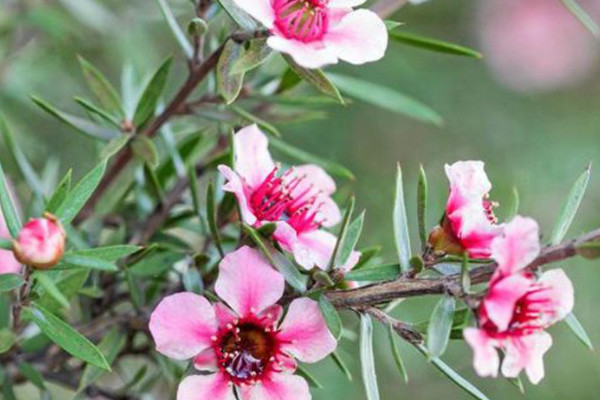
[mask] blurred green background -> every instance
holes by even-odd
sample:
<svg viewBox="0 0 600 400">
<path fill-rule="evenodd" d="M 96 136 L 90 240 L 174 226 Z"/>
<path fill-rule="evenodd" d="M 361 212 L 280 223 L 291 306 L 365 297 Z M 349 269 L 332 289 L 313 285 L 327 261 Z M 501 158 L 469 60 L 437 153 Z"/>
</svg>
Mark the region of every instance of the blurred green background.
<svg viewBox="0 0 600 400">
<path fill-rule="evenodd" d="M 496 82 L 485 61 L 440 54 L 392 43 L 384 61 L 363 67 L 342 66 L 330 68 L 394 88 L 433 107 L 445 118 L 441 129 L 357 102 L 346 108 L 328 107 L 329 119 L 280 127 L 287 141 L 352 168 L 358 180 L 350 185 L 343 183 L 344 193 L 355 192 L 360 207 L 368 210 L 362 246 L 382 244 L 386 261 L 394 258 L 391 218 L 396 162 L 403 164 L 412 229 L 416 232 L 415 192 L 418 167 L 421 162 L 427 170 L 431 188 L 429 222 L 432 227 L 442 212 L 447 191 L 443 165 L 461 159 L 481 159 L 487 163 L 487 171 L 494 186 L 492 197 L 501 203 L 497 213 L 502 218 L 511 199 L 512 187 L 517 187 L 521 195 L 521 213 L 536 218 L 547 236 L 570 186 L 590 161 L 600 165 L 600 114 L 598 110 L 600 82 L 596 69 L 572 84 L 543 91 L 525 93 L 512 91 Z M 149 0 L 17 0 L 0 0 L 0 109 L 7 115 L 30 159 L 40 169 L 50 157 L 59 160 L 61 172 L 73 166 L 79 173 L 92 166 L 97 145 L 48 117 L 33 106 L 28 96 L 35 94 L 66 110 L 74 110 L 73 96 L 86 93 L 76 57 L 79 53 L 94 61 L 116 83 L 125 63 L 130 63 L 141 73 L 149 73 L 165 56 L 176 53 L 181 71 L 185 68 L 181 55 L 154 3 Z M 526 383 L 527 399 L 597 399 L 600 386 L 600 355 L 583 347 L 563 325 L 550 329 L 556 343 L 546 357 L 547 377 L 537 388 Z M 377 363 L 382 399 L 462 399 L 468 396 L 440 374 L 409 346 L 401 345 L 410 378 L 409 386 L 402 381 L 389 354 L 385 332 L 377 326 Z M 433 0 L 419 6 L 407 6 L 394 16 L 407 30 L 481 49 L 478 33 L 478 8 L 484 0 Z M 577 287 L 576 312 L 595 344 L 600 342 L 598 311 L 600 275 L 597 263 L 574 260 L 563 265 Z M 365 399 L 359 377 L 357 342 L 345 339 L 341 355 L 352 365 L 355 381 L 349 384 L 329 360 L 311 369 L 327 387 L 313 392 L 315 399 Z M 491 399 L 513 399 L 522 396 L 507 380 L 477 379 L 471 367 L 471 352 L 463 342 L 453 342 L 443 359 L 479 386 Z M 573 236 L 599 226 L 600 179 L 594 170 L 591 184 L 578 216 L 569 234 Z M 416 323 L 428 317 L 436 298 L 405 301 L 394 313 L 400 319 Z M 182 22 L 191 19 L 190 0 L 170 1 Z M 356 328 L 357 318 L 348 314 L 346 327 Z M 174 89 L 182 77 L 172 73 L 171 82 Z M 415 234 L 412 244 L 419 246 Z M 6 157 L 3 145 L 0 156 Z"/>
</svg>

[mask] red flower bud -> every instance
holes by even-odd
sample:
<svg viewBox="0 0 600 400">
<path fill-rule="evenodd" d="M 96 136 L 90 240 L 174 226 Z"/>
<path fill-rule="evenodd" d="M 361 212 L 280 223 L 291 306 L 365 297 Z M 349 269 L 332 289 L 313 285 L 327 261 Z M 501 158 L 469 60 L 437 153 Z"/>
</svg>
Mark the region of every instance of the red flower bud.
<svg viewBox="0 0 600 400">
<path fill-rule="evenodd" d="M 22 263 L 37 269 L 48 269 L 57 264 L 64 254 L 66 237 L 65 231 L 59 221 L 53 215 L 47 214 L 42 218 L 31 219 L 28 223 L 24 225 L 13 245 L 15 257 Z"/>
</svg>

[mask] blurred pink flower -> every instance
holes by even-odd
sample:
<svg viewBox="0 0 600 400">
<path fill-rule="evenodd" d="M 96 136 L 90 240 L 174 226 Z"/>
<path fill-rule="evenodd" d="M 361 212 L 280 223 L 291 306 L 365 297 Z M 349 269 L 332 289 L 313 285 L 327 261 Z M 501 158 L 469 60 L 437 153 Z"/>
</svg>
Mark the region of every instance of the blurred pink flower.
<svg viewBox="0 0 600 400">
<path fill-rule="evenodd" d="M 309 270 L 315 266 L 326 270 L 331 259 L 336 242 L 336 237 L 330 233 L 319 228 L 335 226 L 341 219 L 340 209 L 330 196 L 337 190 L 334 180 L 321 168 L 315 165 L 305 165 L 294 167 L 282 172 L 280 167 L 274 163 L 268 150 L 268 139 L 254 124 L 240 130 L 234 136 L 235 160 L 235 171 L 224 165 L 218 167 L 227 180 L 224 189 L 235 194 L 240 206 L 242 220 L 249 225 L 258 227 L 271 222 L 276 223 L 275 238 L 283 249 L 292 253 L 297 263 Z M 350 270 L 358 261 L 360 254 L 354 251 L 347 263 L 339 268 Z"/>
<path fill-rule="evenodd" d="M 64 254 L 66 238 L 66 234 L 59 221 L 52 216 L 48 215 L 42 218 L 32 219 L 23 226 L 14 244 L 14 251 L 15 257 L 22 263 L 40 269 L 46 269 L 50 268 L 58 263 Z"/>
<path fill-rule="evenodd" d="M 20 273 L 22 269 L 22 265 L 18 262 L 14 256 L 13 252 L 8 250 L 0 250 L 0 274 L 16 274 Z M 11 239 L 11 237 L 7 227 L 1 209 L 0 212 L 0 238 L 5 239 Z"/>
<path fill-rule="evenodd" d="M 269 265 L 259 252 L 248 247 L 243 247 L 225 256 L 220 265 L 215 291 L 225 303 L 210 304 L 204 297 L 191 293 L 179 293 L 163 299 L 151 316 L 150 329 L 159 352 L 169 357 L 180 360 L 194 359 L 194 366 L 200 371 L 213 372 L 207 375 L 195 375 L 185 378 L 180 385 L 177 396 L 178 400 L 208 399 L 213 400 L 235 400 L 233 385 L 239 389 L 241 400 L 311 400 L 307 382 L 302 378 L 293 374 L 297 367 L 295 358 L 303 362 L 312 363 L 319 361 L 335 350 L 337 343 L 328 328 L 316 302 L 307 298 L 296 299 L 291 304 L 283 322 L 279 323 L 284 309 L 275 303 L 283 296 L 285 283 L 283 276 Z"/>
<path fill-rule="evenodd" d="M 481 0 L 480 4 L 478 30 L 485 59 L 500 82 L 517 91 L 528 91 L 551 90 L 576 83 L 586 77 L 595 65 L 598 56 L 597 43 L 594 38 L 570 12 L 559 1 L 539 0 Z M 595 11 L 588 6 L 597 6 L 598 0 L 590 0 L 581 4 L 593 15 Z"/>
<path fill-rule="evenodd" d="M 373 12 L 365 9 L 352 10 L 366 0 L 235 0 L 236 4 L 264 25 L 271 33 L 267 43 L 273 49 L 291 55 L 297 63 L 307 68 L 318 68 L 325 65 L 338 63 L 338 58 L 356 65 L 381 59 L 384 55 L 388 41 L 387 30 L 382 20 Z"/>
<path fill-rule="evenodd" d="M 537 225 L 532 220 L 519 217 L 507 224 L 504 235 L 493 241 L 493 257 L 498 263 L 498 270 L 491 280 L 489 289 L 479 309 L 479 328 L 468 328 L 464 330 L 464 337 L 474 351 L 474 368 L 480 376 L 497 376 L 500 365 L 500 359 L 496 349 L 501 349 L 505 354 L 501 369 L 502 374 L 507 377 L 517 377 L 523 369 L 532 383 L 538 384 L 544 376 L 543 356 L 552 344 L 552 339 L 545 329 L 567 316 L 572 310 L 574 302 L 574 290 L 571 282 L 564 272 L 558 269 L 545 272 L 537 280 L 534 274 L 523 269 L 539 254 L 539 242 Z"/>
</svg>

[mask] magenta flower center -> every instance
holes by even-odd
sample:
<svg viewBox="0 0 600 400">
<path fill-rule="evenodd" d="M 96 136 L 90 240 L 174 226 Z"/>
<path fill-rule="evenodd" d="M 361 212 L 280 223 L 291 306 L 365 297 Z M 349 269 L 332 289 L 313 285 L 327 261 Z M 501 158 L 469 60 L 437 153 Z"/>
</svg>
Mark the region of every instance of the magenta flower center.
<svg viewBox="0 0 600 400">
<path fill-rule="evenodd" d="M 295 39 L 304 42 L 310 42 L 322 39 L 328 27 L 329 21 L 327 10 L 327 0 L 272 0 L 275 14 L 275 25 L 280 32 L 289 39 Z"/>
<path fill-rule="evenodd" d="M 498 203 L 494 201 L 490 201 L 488 198 L 484 198 L 483 203 L 484 213 L 485 211 L 486 216 L 491 223 L 495 224 L 499 221 L 498 220 L 494 213 L 494 208 L 498 207 Z"/>
<path fill-rule="evenodd" d="M 305 177 L 293 175 L 293 170 L 288 170 L 281 176 L 277 176 L 277 169 L 274 169 L 260 186 L 250 195 L 250 204 L 255 215 L 261 221 L 285 221 L 298 232 L 303 232 L 318 229 L 323 221 L 318 221 L 319 207 L 317 192 L 313 186 L 306 183 Z"/>
</svg>

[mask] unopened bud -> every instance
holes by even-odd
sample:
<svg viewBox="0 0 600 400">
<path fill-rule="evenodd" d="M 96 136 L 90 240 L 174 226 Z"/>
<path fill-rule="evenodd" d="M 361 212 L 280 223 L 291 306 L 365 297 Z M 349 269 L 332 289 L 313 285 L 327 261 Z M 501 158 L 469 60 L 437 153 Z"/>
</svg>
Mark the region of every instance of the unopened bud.
<svg viewBox="0 0 600 400">
<path fill-rule="evenodd" d="M 192 20 L 188 25 L 187 31 L 190 36 L 203 36 L 208 30 L 208 26 L 206 22 L 202 19 L 198 17 Z"/>
<path fill-rule="evenodd" d="M 22 228 L 16 240 L 13 244 L 13 250 L 16 258 L 22 263 L 37 269 L 48 269 L 56 265 L 64 255 L 66 237 L 66 233 L 57 218 L 47 213 L 43 218 L 32 219 L 26 224 Z"/>
</svg>

